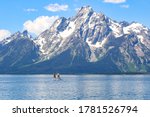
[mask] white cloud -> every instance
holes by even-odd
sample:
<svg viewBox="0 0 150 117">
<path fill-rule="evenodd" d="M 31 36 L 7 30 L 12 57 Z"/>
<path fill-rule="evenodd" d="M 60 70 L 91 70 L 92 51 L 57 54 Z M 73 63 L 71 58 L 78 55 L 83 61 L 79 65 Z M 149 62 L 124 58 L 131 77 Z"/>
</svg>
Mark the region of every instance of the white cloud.
<svg viewBox="0 0 150 117">
<path fill-rule="evenodd" d="M 27 31 L 36 35 L 38 35 L 47 29 L 50 28 L 50 27 L 57 18 L 58 20 L 58 16 L 50 16 L 52 17 L 46 16 L 41 16 L 37 18 L 33 21 L 29 20 L 27 21 L 23 24 L 24 26 L 24 30 L 29 30 Z"/>
<path fill-rule="evenodd" d="M 129 5 L 120 5 L 121 8 L 129 8 Z"/>
<path fill-rule="evenodd" d="M 24 11 L 29 12 L 37 12 L 39 10 L 32 8 L 27 8 L 29 9 L 25 9 Z"/>
<path fill-rule="evenodd" d="M 105 3 L 114 3 L 115 4 L 122 3 L 126 2 L 126 0 L 104 0 Z"/>
<path fill-rule="evenodd" d="M 11 32 L 7 30 L 1 29 L 0 30 L 0 41 L 1 41 L 6 38 L 10 36 L 11 34 Z"/>
<path fill-rule="evenodd" d="M 54 12 L 61 11 L 67 11 L 68 7 L 68 5 L 64 4 L 65 5 L 60 5 L 57 3 L 53 4 L 49 4 L 49 5 L 44 7 L 46 10 Z"/>
</svg>

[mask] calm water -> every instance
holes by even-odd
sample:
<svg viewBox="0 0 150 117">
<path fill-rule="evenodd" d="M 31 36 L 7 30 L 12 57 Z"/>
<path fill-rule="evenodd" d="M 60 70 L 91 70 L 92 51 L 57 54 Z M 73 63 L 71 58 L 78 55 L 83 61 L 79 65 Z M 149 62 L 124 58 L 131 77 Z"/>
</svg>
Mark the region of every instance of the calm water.
<svg viewBox="0 0 150 117">
<path fill-rule="evenodd" d="M 62 80 L 54 80 L 51 75 L 1 75 L 0 78 L 0 98 L 1 100 L 6 99 L 4 100 L 12 99 L 10 100 L 17 99 L 25 100 L 34 99 L 43 99 L 48 100 L 52 99 L 65 100 L 69 99 L 70 100 L 79 100 L 100 99 L 104 100 L 109 99 L 107 100 L 122 99 L 141 99 L 139 100 L 146 99 L 150 99 L 150 75 L 121 75 L 123 76 L 117 75 L 66 75 L 62 76 Z"/>
</svg>

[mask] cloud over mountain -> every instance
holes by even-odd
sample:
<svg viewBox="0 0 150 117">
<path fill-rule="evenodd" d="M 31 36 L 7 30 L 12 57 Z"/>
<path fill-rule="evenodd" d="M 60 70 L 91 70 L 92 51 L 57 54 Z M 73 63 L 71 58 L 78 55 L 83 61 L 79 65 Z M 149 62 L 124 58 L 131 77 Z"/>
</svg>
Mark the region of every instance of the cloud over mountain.
<svg viewBox="0 0 150 117">
<path fill-rule="evenodd" d="M 24 11 L 29 12 L 37 12 L 39 10 L 32 8 L 27 8 L 29 9 L 24 9 Z"/>
<path fill-rule="evenodd" d="M 129 8 L 129 5 L 122 5 L 119 7 L 123 8 L 127 8 L 125 9 Z"/>
<path fill-rule="evenodd" d="M 65 5 L 61 5 L 57 3 L 53 4 L 49 4 L 48 6 L 45 6 L 45 9 L 52 12 L 63 11 L 67 11 L 68 7 L 68 5 L 64 4 Z"/>
<path fill-rule="evenodd" d="M 109 3 L 116 3 L 114 4 L 123 3 L 127 1 L 125 0 L 104 0 L 104 2 Z"/>
<path fill-rule="evenodd" d="M 1 29 L 0 30 L 0 41 L 10 36 L 11 34 L 11 32 L 7 30 Z"/>
<path fill-rule="evenodd" d="M 24 25 L 24 29 L 29 31 L 29 32 L 34 34 L 37 35 L 38 35 L 42 32 L 49 28 L 53 23 L 57 18 L 58 20 L 58 16 L 50 16 L 52 17 L 46 16 L 41 16 L 32 21 L 30 20 L 26 21 L 23 25 Z"/>
</svg>

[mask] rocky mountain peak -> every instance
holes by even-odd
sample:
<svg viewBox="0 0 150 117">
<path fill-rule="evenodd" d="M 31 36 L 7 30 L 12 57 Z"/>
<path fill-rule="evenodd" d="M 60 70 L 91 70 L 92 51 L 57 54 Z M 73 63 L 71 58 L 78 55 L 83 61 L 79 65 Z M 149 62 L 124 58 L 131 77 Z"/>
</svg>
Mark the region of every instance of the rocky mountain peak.
<svg viewBox="0 0 150 117">
<path fill-rule="evenodd" d="M 26 29 L 25 31 L 21 32 L 19 31 L 10 36 L 10 37 L 16 39 L 14 38 L 18 39 L 27 38 L 25 39 L 30 38 L 31 38 L 31 36 Z"/>
<path fill-rule="evenodd" d="M 22 36 L 28 38 L 32 38 L 30 34 L 29 34 L 27 30 L 26 30 L 22 32 Z"/>
<path fill-rule="evenodd" d="M 87 6 L 83 6 L 85 7 L 81 7 L 81 10 L 80 8 L 77 14 L 78 17 L 86 17 L 94 13 L 93 9 L 91 8 L 93 7 Z"/>
<path fill-rule="evenodd" d="M 88 13 L 86 12 L 90 13 L 88 12 L 94 12 L 92 8 L 93 7 L 88 6 L 84 6 L 80 8 L 79 13 L 83 12 L 81 13 Z"/>
<path fill-rule="evenodd" d="M 10 43 L 12 41 L 18 39 L 16 40 L 21 39 L 31 39 L 32 37 L 28 32 L 27 30 L 23 31 L 22 33 L 19 31 L 13 34 L 9 37 L 3 40 L 3 41 L 0 43 L 4 45 Z"/>
</svg>

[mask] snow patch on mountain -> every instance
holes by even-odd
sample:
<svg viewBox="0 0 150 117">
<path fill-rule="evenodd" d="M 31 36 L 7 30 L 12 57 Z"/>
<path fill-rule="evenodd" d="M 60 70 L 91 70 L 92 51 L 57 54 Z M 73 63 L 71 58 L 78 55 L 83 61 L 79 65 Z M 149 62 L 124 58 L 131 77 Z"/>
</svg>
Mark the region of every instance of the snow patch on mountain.
<svg viewBox="0 0 150 117">
<path fill-rule="evenodd" d="M 138 34 L 139 32 L 140 34 L 143 29 L 146 33 L 148 30 L 148 28 L 144 27 L 142 24 L 138 23 L 132 23 L 132 24 L 128 26 L 123 28 L 124 34 L 131 34 L 129 33 L 134 32 Z"/>
<path fill-rule="evenodd" d="M 149 50 L 150 48 L 150 40 L 146 39 L 147 38 L 142 35 L 137 35 L 137 36 L 141 43 L 147 47 Z"/>
<path fill-rule="evenodd" d="M 65 29 L 67 30 L 63 30 L 65 31 L 58 33 L 60 34 L 62 38 L 66 38 L 73 34 L 74 30 L 75 30 L 75 26 L 74 22 L 70 22 L 67 28 Z"/>
<path fill-rule="evenodd" d="M 45 38 L 42 38 L 40 35 L 38 39 L 38 40 L 33 41 L 37 44 L 38 44 L 40 52 L 43 54 L 47 54 L 44 49 L 43 49 L 45 44 L 46 44 Z"/>
<path fill-rule="evenodd" d="M 95 47 L 91 46 L 90 47 L 91 53 L 90 57 L 89 62 L 94 62 L 98 61 L 98 58 L 97 58 L 95 53 L 96 49 Z"/>
<path fill-rule="evenodd" d="M 105 38 L 100 42 L 97 41 L 94 45 L 89 39 L 90 38 L 87 38 L 86 43 L 91 47 L 98 48 L 102 48 L 105 44 L 107 42 L 107 38 Z"/>
<path fill-rule="evenodd" d="M 110 21 L 110 26 L 109 26 L 113 33 L 116 38 L 122 36 L 123 35 L 122 31 L 122 28 L 120 24 L 111 20 Z"/>
</svg>

